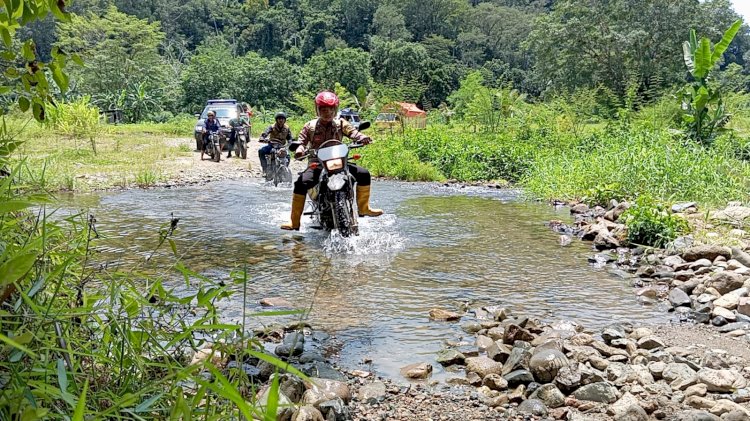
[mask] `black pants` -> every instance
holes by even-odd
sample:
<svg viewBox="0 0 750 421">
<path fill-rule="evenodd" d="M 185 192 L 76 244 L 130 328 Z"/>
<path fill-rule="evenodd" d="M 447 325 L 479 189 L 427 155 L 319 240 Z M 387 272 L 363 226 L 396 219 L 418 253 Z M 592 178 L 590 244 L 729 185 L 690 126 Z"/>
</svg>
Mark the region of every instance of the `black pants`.
<svg viewBox="0 0 750 421">
<path fill-rule="evenodd" d="M 319 180 L 322 169 L 318 168 L 313 170 L 309 167 L 303 172 L 302 172 L 294 184 L 294 194 L 306 195 L 309 189 L 315 187 Z M 352 164 L 348 164 L 349 172 L 354 176 L 358 186 L 369 186 L 371 183 L 371 176 L 368 170 L 362 167 Z"/>
</svg>

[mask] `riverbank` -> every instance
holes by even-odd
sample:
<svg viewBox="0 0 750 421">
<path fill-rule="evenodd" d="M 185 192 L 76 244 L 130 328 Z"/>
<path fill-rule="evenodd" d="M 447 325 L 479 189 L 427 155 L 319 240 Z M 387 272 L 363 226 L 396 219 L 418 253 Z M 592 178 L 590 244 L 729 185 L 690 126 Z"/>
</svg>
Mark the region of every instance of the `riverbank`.
<svg viewBox="0 0 750 421">
<path fill-rule="evenodd" d="M 469 337 L 461 339 L 446 338 L 447 347 L 438 353 L 438 361 L 454 373 L 445 383 L 430 381 L 431 364 L 410 364 L 401 371 L 411 384 L 379 378 L 366 370 L 317 369 L 313 374 L 324 379 L 303 382 L 283 377 L 280 401 L 290 403 L 292 409 L 279 411 L 279 419 L 306 420 L 336 419 L 349 420 L 517 420 L 525 419 L 584 420 L 745 420 L 750 416 L 750 356 L 746 344 L 695 326 L 664 326 L 650 327 L 616 324 L 594 333 L 575 323 L 562 321 L 549 325 L 524 316 L 513 316 L 506 307 L 476 308 L 464 315 L 438 310 L 432 316 L 456 316 L 449 319 L 460 323 Z M 298 342 L 297 357 L 288 357 L 298 368 L 310 373 L 310 360 L 314 357 L 295 333 L 288 333 L 283 342 Z M 262 398 L 266 392 L 262 388 L 257 397 Z"/>
</svg>

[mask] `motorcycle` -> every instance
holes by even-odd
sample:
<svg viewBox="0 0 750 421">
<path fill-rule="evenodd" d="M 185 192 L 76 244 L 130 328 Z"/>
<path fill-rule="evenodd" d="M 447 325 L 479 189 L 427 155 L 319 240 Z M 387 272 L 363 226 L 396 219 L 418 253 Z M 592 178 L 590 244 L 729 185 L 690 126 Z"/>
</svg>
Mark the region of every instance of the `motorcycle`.
<svg viewBox="0 0 750 421">
<path fill-rule="evenodd" d="M 359 234 L 358 227 L 358 216 L 355 207 L 355 192 L 354 185 L 356 181 L 348 168 L 349 152 L 365 145 L 357 143 L 347 145 L 335 138 L 322 143 L 316 151 L 311 151 L 300 159 L 310 157 L 318 159 L 310 164 L 312 169 L 321 168 L 321 172 L 318 184 L 307 192 L 311 205 L 311 211 L 304 213 L 306 215 L 311 215 L 314 221 L 323 229 L 330 231 L 336 228 L 342 237 L 348 237 Z M 360 131 L 370 127 L 370 122 L 361 122 Z M 289 149 L 294 150 L 300 145 L 295 141 Z M 354 155 L 352 159 L 359 159 L 359 155 Z"/>
<path fill-rule="evenodd" d="M 246 126 L 242 125 L 235 129 L 235 154 L 243 159 L 247 159 L 248 130 Z"/>
<path fill-rule="evenodd" d="M 274 183 L 274 186 L 278 186 L 279 183 L 284 183 L 292 181 L 291 173 L 288 167 L 290 161 L 287 149 L 277 144 L 272 144 L 273 148 L 271 153 L 266 155 L 267 168 L 266 171 L 266 180 Z"/>
<path fill-rule="evenodd" d="M 221 152 L 221 144 L 220 146 L 221 138 L 221 134 L 217 131 L 213 131 L 208 133 L 207 140 L 204 144 L 204 149 L 208 154 L 214 162 L 220 162 Z"/>
</svg>

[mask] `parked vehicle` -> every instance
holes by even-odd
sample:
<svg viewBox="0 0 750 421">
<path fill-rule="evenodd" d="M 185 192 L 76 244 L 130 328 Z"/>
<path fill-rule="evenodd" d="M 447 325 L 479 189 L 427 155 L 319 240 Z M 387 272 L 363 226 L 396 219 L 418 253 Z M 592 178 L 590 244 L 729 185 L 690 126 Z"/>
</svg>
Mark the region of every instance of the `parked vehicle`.
<svg viewBox="0 0 750 421">
<path fill-rule="evenodd" d="M 357 111 L 352 110 L 349 108 L 344 108 L 339 111 L 337 117 L 348 121 L 355 129 L 359 130 L 361 119 Z"/>
<path fill-rule="evenodd" d="M 316 151 L 312 150 L 302 159 L 311 157 L 317 159 L 309 165 L 322 169 L 318 184 L 307 192 L 313 210 L 304 214 L 311 215 L 320 227 L 329 231 L 336 229 L 342 237 L 348 237 L 358 234 L 358 215 L 355 206 L 356 199 L 354 186 L 355 179 L 348 169 L 349 152 L 364 145 L 356 143 L 347 145 L 340 141 L 332 139 L 323 143 Z M 370 122 L 362 122 L 359 127 L 362 131 L 370 126 Z M 290 148 L 295 151 L 299 143 L 294 142 Z M 351 159 L 359 159 L 356 155 Z"/>
<path fill-rule="evenodd" d="M 292 175 L 288 167 L 290 160 L 288 150 L 278 145 L 273 144 L 272 154 L 266 155 L 267 168 L 266 171 L 266 180 L 273 183 L 276 186 L 281 183 L 292 183 Z"/>
<path fill-rule="evenodd" d="M 194 128 L 194 136 L 196 143 L 196 150 L 200 150 L 202 146 L 202 133 L 204 126 L 205 119 L 207 118 L 208 111 L 214 111 L 221 126 L 220 141 L 222 146 L 227 142 L 231 131 L 230 120 L 238 118 L 248 123 L 248 118 L 241 105 L 237 100 L 231 99 L 212 99 L 207 101 L 207 105 L 203 109 L 202 113 L 195 115 L 198 119 Z"/>
</svg>

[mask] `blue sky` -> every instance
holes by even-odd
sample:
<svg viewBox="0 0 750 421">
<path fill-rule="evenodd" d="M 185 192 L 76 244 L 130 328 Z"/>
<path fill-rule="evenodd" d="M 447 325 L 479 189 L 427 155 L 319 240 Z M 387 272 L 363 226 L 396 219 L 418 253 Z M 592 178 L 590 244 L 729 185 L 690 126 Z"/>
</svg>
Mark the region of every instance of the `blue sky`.
<svg viewBox="0 0 750 421">
<path fill-rule="evenodd" d="M 735 10 L 742 16 L 745 23 L 750 23 L 750 0 L 732 0 L 733 5 Z"/>
</svg>

